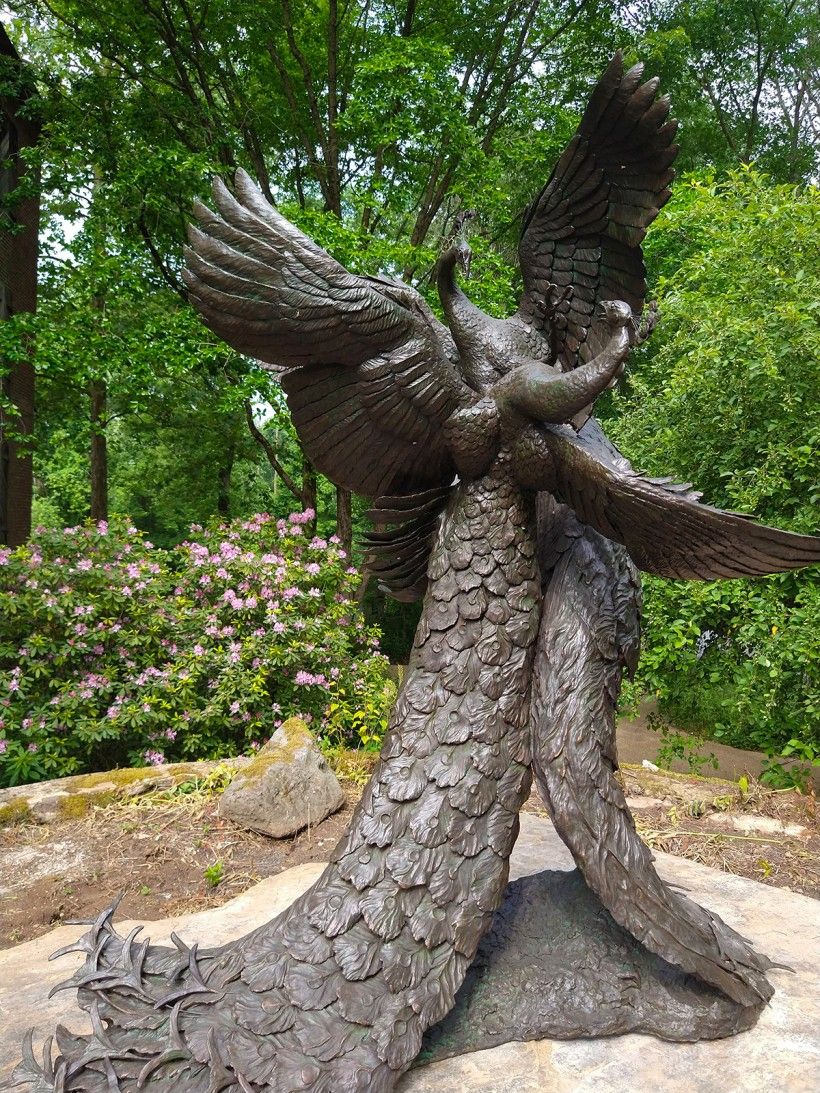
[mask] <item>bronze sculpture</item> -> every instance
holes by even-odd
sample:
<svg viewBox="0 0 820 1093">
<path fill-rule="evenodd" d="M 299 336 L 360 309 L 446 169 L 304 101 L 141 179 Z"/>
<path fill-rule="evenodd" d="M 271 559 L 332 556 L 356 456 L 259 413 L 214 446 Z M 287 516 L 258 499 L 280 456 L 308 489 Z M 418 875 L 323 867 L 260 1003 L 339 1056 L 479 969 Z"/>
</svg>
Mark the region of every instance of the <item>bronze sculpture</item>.
<svg viewBox="0 0 820 1093">
<path fill-rule="evenodd" d="M 114 934 L 109 908 L 78 944 L 87 963 L 71 980 L 93 1020 L 90 1037 L 58 1031 L 59 1057 L 38 1065 L 29 1047 L 16 1077 L 40 1090 L 172 1089 L 338 1093 L 390 1090 L 419 1052 L 425 1030 L 446 1016 L 505 892 L 509 858 L 534 770 L 545 799 L 589 886 L 615 918 L 649 949 L 752 1010 L 770 997 L 766 959 L 721 921 L 660 881 L 635 830 L 615 775 L 614 707 L 622 672 L 637 658 L 639 584 L 636 568 L 683 578 L 731 577 L 782 571 L 820 560 L 820 539 L 786 533 L 701 504 L 690 488 L 636 474 L 589 415 L 596 397 L 620 376 L 632 344 L 650 331 L 653 317 L 639 327 L 646 292 L 640 241 L 669 194 L 675 128 L 656 86 L 615 57 L 590 100 L 577 134 L 526 216 L 520 251 L 525 290 L 517 315 L 503 322 L 482 314 L 457 287 L 455 268 L 470 258 L 461 240 L 441 260 L 439 287 L 450 331 L 407 284 L 351 275 L 270 207 L 247 176 L 237 175 L 237 197 L 215 183 L 216 213 L 200 205 L 187 256 L 187 286 L 207 325 L 236 348 L 279 368 L 300 439 L 314 464 L 338 484 L 374 498 L 371 567 L 398 597 L 426 596 L 408 670 L 376 769 L 332 862 L 318 882 L 284 914 L 230 946 L 201 954 L 177 939 L 175 953 Z"/>
</svg>

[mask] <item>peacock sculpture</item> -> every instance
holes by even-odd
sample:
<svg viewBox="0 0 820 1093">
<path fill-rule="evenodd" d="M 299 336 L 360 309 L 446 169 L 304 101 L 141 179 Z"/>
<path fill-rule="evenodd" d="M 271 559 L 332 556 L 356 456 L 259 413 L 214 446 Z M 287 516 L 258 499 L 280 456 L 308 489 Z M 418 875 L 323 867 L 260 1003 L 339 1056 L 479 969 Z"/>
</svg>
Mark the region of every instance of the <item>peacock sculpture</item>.
<svg viewBox="0 0 820 1093">
<path fill-rule="evenodd" d="M 186 255 L 186 284 L 207 326 L 236 349 L 279 369 L 299 438 L 314 465 L 339 485 L 374 499 L 368 564 L 393 595 L 425 599 L 407 673 L 394 708 L 379 763 L 331 863 L 309 891 L 275 919 L 231 945 L 202 953 L 177 938 L 173 951 L 116 934 L 108 908 L 78 943 L 86 964 L 64 985 L 77 988 L 94 1030 L 84 1037 L 58 1029 L 56 1059 L 49 1041 L 39 1064 L 29 1042 L 15 1078 L 39 1091 L 183 1090 L 199 1093 L 387 1092 L 418 1055 L 425 1031 L 445 1017 L 503 898 L 510 856 L 534 773 L 547 807 L 586 881 L 614 919 L 646 947 L 743 1007 L 758 1007 L 770 997 L 769 962 L 716 916 L 661 881 L 639 839 L 615 773 L 614 708 L 623 671 L 635 668 L 641 593 L 637 570 L 686 579 L 730 578 L 784 571 L 820 560 L 820 539 L 787 533 L 702 504 L 690 487 L 641 475 L 612 446 L 591 414 L 596 397 L 619 379 L 632 346 L 651 332 L 641 246 L 647 228 L 669 197 L 676 127 L 656 84 L 615 56 L 593 93 L 578 130 L 525 217 L 519 250 L 524 292 L 514 317 L 491 319 L 471 303 L 456 281 L 471 255 L 462 238 L 441 257 L 437 280 L 448 329 L 408 284 L 350 274 L 271 207 L 244 172 L 237 173 L 235 195 L 217 181 L 213 211 L 199 204 Z"/>
</svg>

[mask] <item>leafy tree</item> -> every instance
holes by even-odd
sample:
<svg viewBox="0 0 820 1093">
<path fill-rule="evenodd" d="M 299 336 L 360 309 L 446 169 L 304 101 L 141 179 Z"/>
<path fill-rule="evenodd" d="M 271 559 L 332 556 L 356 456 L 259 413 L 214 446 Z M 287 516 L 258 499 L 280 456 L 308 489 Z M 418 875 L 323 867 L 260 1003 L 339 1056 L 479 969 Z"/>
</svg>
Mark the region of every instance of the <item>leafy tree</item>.
<svg viewBox="0 0 820 1093">
<path fill-rule="evenodd" d="M 124 243 L 139 241 L 168 285 L 181 295 L 179 243 L 194 195 L 204 193 L 208 176 L 246 166 L 269 197 L 296 200 L 296 216 L 344 262 L 356 253 L 358 267 L 410 277 L 428 274 L 438 246 L 464 196 L 491 216 L 502 210 L 508 222 L 521 210 L 521 158 L 540 183 L 544 159 L 567 135 L 571 113 L 562 109 L 555 125 L 543 126 L 545 100 L 562 101 L 569 57 L 576 91 L 586 85 L 616 39 L 608 6 L 588 0 L 508 0 L 445 12 L 432 3 L 338 4 L 288 0 L 270 8 L 238 0 L 202 3 L 195 0 L 108 0 L 92 5 L 82 0 L 18 0 L 12 28 L 39 70 L 46 124 L 41 158 L 49 212 L 75 218 L 92 213 L 100 225 L 115 226 Z M 350 539 L 350 499 L 342 493 L 338 507 L 341 537 Z M 93 380 L 94 418 L 103 416 L 101 387 Z"/>
<path fill-rule="evenodd" d="M 639 40 L 641 53 L 674 95 L 675 112 L 685 123 L 684 166 L 709 164 L 725 167 L 756 161 L 778 180 L 794 182 L 814 178 L 820 161 L 820 37 L 818 33 L 818 10 L 815 0 L 642 0 L 623 6 L 624 20 Z"/>
</svg>

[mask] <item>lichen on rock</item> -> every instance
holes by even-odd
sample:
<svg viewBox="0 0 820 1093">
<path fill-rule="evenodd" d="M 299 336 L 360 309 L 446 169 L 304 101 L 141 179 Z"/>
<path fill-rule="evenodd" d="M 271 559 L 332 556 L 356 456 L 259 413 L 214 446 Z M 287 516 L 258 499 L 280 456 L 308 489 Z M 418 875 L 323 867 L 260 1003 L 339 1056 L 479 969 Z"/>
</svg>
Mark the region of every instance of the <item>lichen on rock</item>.
<svg viewBox="0 0 820 1093">
<path fill-rule="evenodd" d="M 341 785 L 319 750 L 304 721 L 292 717 L 281 726 L 251 762 L 240 771 L 222 795 L 219 806 L 220 814 L 248 829 L 280 838 L 294 834 L 306 827 L 320 822 L 343 805 L 345 798 Z"/>
</svg>

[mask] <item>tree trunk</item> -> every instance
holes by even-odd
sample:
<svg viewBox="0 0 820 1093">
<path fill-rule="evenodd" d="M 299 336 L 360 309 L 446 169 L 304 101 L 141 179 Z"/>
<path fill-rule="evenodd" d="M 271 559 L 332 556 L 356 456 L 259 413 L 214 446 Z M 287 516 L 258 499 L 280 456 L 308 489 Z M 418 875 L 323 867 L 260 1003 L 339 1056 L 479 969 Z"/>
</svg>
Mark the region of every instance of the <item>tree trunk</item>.
<svg viewBox="0 0 820 1093">
<path fill-rule="evenodd" d="M 220 516 L 226 519 L 230 518 L 230 498 L 231 480 L 236 448 L 235 444 L 232 440 L 226 448 L 224 459 L 218 469 L 217 496 L 217 510 Z"/>
<path fill-rule="evenodd" d="M 30 535 L 33 485 L 31 448 L 27 440 L 32 434 L 34 418 L 34 367 L 30 360 L 16 362 L 8 376 L 2 382 L 2 395 L 15 409 L 14 416 L 6 416 L 0 405 L 0 543 L 13 547 L 24 543 Z"/>
<path fill-rule="evenodd" d="M 107 400 L 107 390 L 105 382 L 100 380 L 92 380 L 89 385 L 91 433 L 90 454 L 90 483 L 91 487 L 90 508 L 90 518 L 96 522 L 108 520 L 108 470 L 106 424 Z"/>
<path fill-rule="evenodd" d="M 30 357 L 10 364 L 8 374 L 2 381 L 2 397 L 10 406 L 10 413 L 4 415 L 0 401 L 0 544 L 17 547 L 30 536 L 33 483 L 30 438 L 33 431 L 35 378 L 33 361 Z M 4 224 L 0 231 L 0 321 L 21 312 L 32 312 L 36 309 L 39 197 L 36 192 L 8 209 L 17 231 L 9 232 Z M 0 173 L 0 190 L 7 195 L 13 192 L 35 168 L 27 168 L 20 153 L 22 149 L 36 145 L 39 133 L 38 121 L 21 108 L 33 90 L 11 41 L 0 26 L 0 54 L 22 78 L 19 92 L 0 95 L 0 159 L 6 166 Z"/>
<path fill-rule="evenodd" d="M 352 549 L 352 496 L 349 490 L 337 486 L 336 491 L 336 533 L 349 557 Z"/>
<path fill-rule="evenodd" d="M 302 474 L 301 502 L 303 511 L 312 510 L 314 514 L 313 518 L 304 526 L 309 534 L 315 534 L 316 526 L 317 494 L 317 473 L 307 456 L 303 454 Z"/>
</svg>

